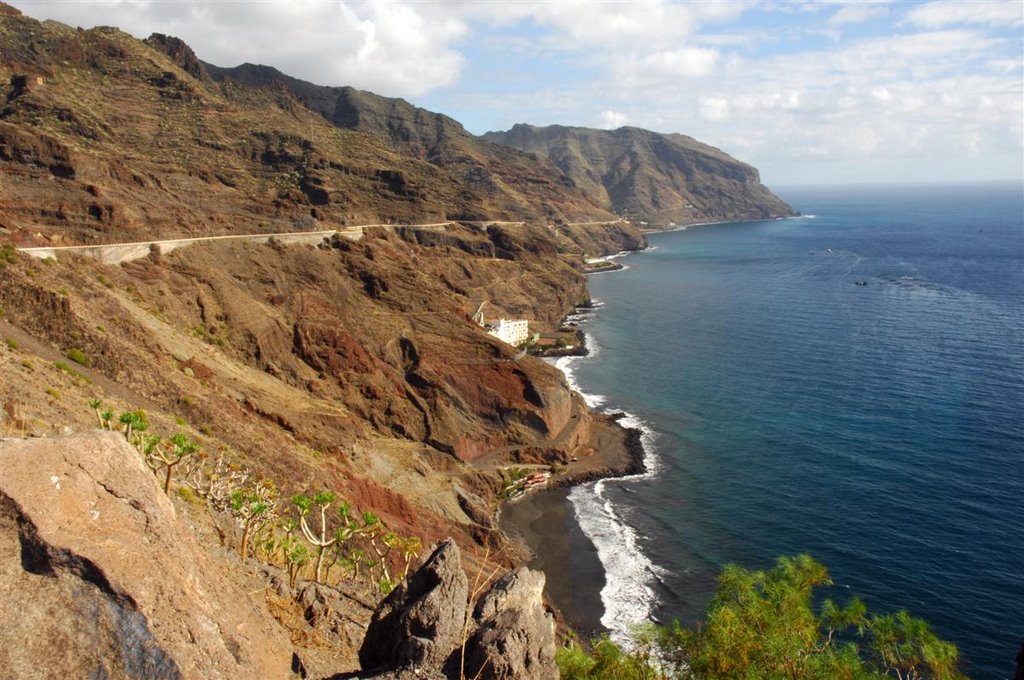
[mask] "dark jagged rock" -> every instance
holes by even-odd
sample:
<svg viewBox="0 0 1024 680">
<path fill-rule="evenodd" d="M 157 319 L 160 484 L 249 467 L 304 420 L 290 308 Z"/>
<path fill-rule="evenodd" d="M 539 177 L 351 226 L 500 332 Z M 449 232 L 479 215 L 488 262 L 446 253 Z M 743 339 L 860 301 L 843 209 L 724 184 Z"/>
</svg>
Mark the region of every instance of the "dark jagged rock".
<svg viewBox="0 0 1024 680">
<path fill-rule="evenodd" d="M 553 616 L 542 606 L 542 596 L 545 580 L 544 573 L 521 567 L 501 578 L 479 602 L 473 615 L 478 629 L 469 637 L 466 647 L 466 676 L 491 680 L 510 680 L 514 678 L 532 678 L 538 680 L 558 678 L 559 672 L 555 662 L 556 647 Z"/>
<path fill-rule="evenodd" d="M 360 661 L 366 671 L 358 677 L 389 678 L 451 678 L 472 677 L 484 680 L 506 680 L 518 678 L 542 680 L 559 677 L 554 660 L 555 646 L 553 617 L 543 607 L 542 596 L 545 579 L 542 573 L 522 567 L 500 578 L 478 603 L 467 626 L 466 615 L 468 587 L 457 546 L 449 539 L 438 546 L 424 565 L 409 578 L 408 585 L 398 588 L 381 603 L 374 615 L 360 650 Z"/>
<path fill-rule="evenodd" d="M 440 667 L 460 642 L 465 622 L 468 583 L 461 565 L 460 551 L 454 541 L 448 539 L 438 545 L 426 562 L 404 583 L 389 594 L 374 613 L 359 653 L 360 661 L 364 669 L 397 668 L 412 666 Z"/>
<path fill-rule="evenodd" d="M 718 149 L 681 134 L 661 134 L 633 127 L 605 130 L 560 126 L 537 127 L 520 124 L 508 131 L 485 133 L 484 139 L 536 154 L 554 164 L 601 205 L 631 219 L 658 224 L 673 222 L 680 224 L 717 220 L 763 219 L 793 215 L 792 209 L 760 183 L 757 169 L 735 159 Z"/>
<path fill-rule="evenodd" d="M 210 80 L 210 77 L 202 63 L 195 54 L 191 47 L 179 38 L 158 33 L 153 33 L 143 42 L 163 52 L 180 68 L 198 80 Z"/>
</svg>

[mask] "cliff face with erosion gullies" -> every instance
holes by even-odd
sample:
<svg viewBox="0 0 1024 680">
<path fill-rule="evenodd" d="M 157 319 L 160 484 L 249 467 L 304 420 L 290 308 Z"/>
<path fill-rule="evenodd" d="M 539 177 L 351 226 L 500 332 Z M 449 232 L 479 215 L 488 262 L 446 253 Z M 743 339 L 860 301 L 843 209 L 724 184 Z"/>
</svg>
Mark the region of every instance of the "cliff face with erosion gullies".
<svg viewBox="0 0 1024 680">
<path fill-rule="evenodd" d="M 158 34 L 143 42 L 109 27 L 81 31 L 8 13 L 0 25 L 4 50 L 0 73 L 0 160 L 6 167 L 1 221 L 22 244 L 65 244 L 223 234 L 328 229 L 352 224 L 441 222 L 451 219 L 476 221 L 587 222 L 615 219 L 554 169 L 526 162 L 526 154 L 512 153 L 513 162 L 464 149 L 454 120 L 437 127 L 451 130 L 452 141 L 428 159 L 367 129 L 338 127 L 311 109 L 281 84 L 251 85 L 233 78 L 215 82 L 187 44 Z"/>
<path fill-rule="evenodd" d="M 531 331 L 553 330 L 574 306 L 588 301 L 585 258 L 644 247 L 645 237 L 551 164 L 470 135 L 456 122 L 405 103 L 345 88 L 318 88 L 259 66 L 222 70 L 203 63 L 183 41 L 157 33 L 143 42 L 108 26 L 87 30 L 32 19 L 0 2 L 0 426 L 2 466 L 0 513 L 4 584 L 40 596 L 70 618 L 48 622 L 41 608 L 21 621 L 18 635 L 39 633 L 39 643 L 17 649 L 1 644 L 4 668 L 26 668 L 56 645 L 68 644 L 68 676 L 131 665 L 135 677 L 281 677 L 290 670 L 308 678 L 363 671 L 357 651 L 388 578 L 368 579 L 371 567 L 394 576 L 431 554 L 426 546 L 451 538 L 463 568 L 497 574 L 528 559 L 525 549 L 502 534 L 493 519 L 511 481 L 508 466 L 555 473 L 554 484 L 633 468 L 636 450 L 610 417 L 591 413 L 558 370 L 486 334 L 478 317 L 528 319 Z M 337 556 L 323 579 L 295 552 L 292 496 L 330 490 L 364 526 L 358 556 Z M 472 613 L 473 663 L 501 668 L 502 627 L 519 625 L 497 609 Z M 220 238 L 169 250 L 149 245 L 115 265 L 63 247 L 256 234 L 264 239 Z M 283 523 L 253 539 L 239 513 L 253 487 L 273 496 Z M 504 585 L 533 627 L 545 628 L 537 577 L 522 573 Z M 194 454 L 155 488 L 148 467 L 160 472 L 174 433 L 196 444 Z M 117 560 L 158 539 L 168 547 L 149 569 Z M 522 647 L 523 668 L 551 669 L 547 651 Z M 7 621 L 29 603 L 8 588 L 1 599 Z M 74 619 L 97 631 L 102 643 L 61 633 Z M 126 449 L 133 421 L 145 424 Z M 20 249 L 45 246 L 45 260 Z M 185 591 L 211 596 L 197 603 Z"/>
<path fill-rule="evenodd" d="M 535 154 L 553 163 L 602 206 L 633 221 L 659 226 L 674 223 L 681 225 L 703 222 L 767 219 L 792 215 L 794 210 L 761 184 L 758 170 L 717 149 L 680 134 L 662 134 L 631 127 L 607 130 L 560 126 L 537 127 L 520 124 L 507 131 L 486 133 L 485 139 Z"/>
<path fill-rule="evenodd" d="M 471 219 L 486 219 L 499 210 L 510 210 L 521 216 L 533 215 L 554 222 L 586 222 L 616 219 L 604 206 L 600 205 L 551 164 L 530 154 L 489 142 L 468 132 L 454 119 L 410 104 L 402 99 L 384 97 L 350 87 L 324 87 L 290 77 L 269 66 L 246 64 L 228 69 L 204 63 L 205 70 L 219 82 L 236 82 L 263 88 L 276 87 L 288 92 L 337 127 L 362 132 L 380 141 L 392 149 L 446 170 L 460 186 L 465 197 L 474 197 L 479 205 L 476 218 L 470 209 L 463 214 Z"/>
</svg>

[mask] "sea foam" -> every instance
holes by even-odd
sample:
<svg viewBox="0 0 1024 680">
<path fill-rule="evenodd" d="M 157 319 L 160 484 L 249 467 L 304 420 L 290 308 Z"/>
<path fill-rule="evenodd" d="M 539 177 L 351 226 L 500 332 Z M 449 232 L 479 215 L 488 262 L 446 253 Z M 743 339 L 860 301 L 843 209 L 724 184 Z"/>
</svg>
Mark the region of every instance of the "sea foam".
<svg viewBox="0 0 1024 680">
<path fill-rule="evenodd" d="M 576 519 L 581 529 L 594 545 L 605 572 L 606 582 L 600 594 L 604 610 L 600 623 L 610 631 L 613 641 L 629 646 L 629 632 L 633 626 L 651 619 L 657 602 L 654 584 L 660 570 L 641 550 L 636 530 L 625 521 L 608 494 L 610 488 L 657 474 L 658 462 L 654 446 L 656 435 L 641 419 L 626 412 L 619 420 L 621 426 L 640 430 L 644 456 L 645 472 L 620 478 L 598 480 L 573 488 L 568 497 L 573 506 Z M 577 381 L 575 369 L 579 361 L 595 358 L 601 351 L 592 336 L 587 336 L 588 355 L 584 357 L 562 357 L 552 362 L 565 376 L 568 386 L 582 396 L 589 408 L 596 409 L 606 405 L 606 396 L 584 392 Z M 592 316 L 590 308 L 572 315 L 569 319 L 578 323 Z M 605 412 L 623 412 L 606 407 Z M 598 301 L 593 307 L 601 307 Z"/>
</svg>

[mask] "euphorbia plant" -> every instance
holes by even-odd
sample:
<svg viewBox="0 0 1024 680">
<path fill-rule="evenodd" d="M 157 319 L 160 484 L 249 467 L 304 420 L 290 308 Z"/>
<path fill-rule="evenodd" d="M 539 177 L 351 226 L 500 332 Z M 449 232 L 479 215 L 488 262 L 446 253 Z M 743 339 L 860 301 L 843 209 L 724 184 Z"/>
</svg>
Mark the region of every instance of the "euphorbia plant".
<svg viewBox="0 0 1024 680">
<path fill-rule="evenodd" d="M 325 550 L 337 541 L 337 536 L 331 536 L 328 528 L 327 511 L 336 498 L 335 493 L 328 491 L 323 491 L 310 498 L 301 494 L 294 496 L 292 500 L 298 510 L 301 531 L 306 540 L 317 548 L 317 559 L 315 569 L 315 582 L 321 582 L 322 568 Z M 307 521 L 307 517 L 312 511 L 313 504 L 319 508 L 320 526 L 318 533 L 314 533 Z"/>
</svg>

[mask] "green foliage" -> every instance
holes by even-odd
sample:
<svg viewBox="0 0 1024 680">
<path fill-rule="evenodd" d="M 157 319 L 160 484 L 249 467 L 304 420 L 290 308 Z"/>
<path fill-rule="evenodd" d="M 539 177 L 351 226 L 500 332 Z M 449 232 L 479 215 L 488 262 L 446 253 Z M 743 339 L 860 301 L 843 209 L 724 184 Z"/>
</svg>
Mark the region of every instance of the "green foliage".
<svg viewBox="0 0 1024 680">
<path fill-rule="evenodd" d="M 250 538 L 259 533 L 276 517 L 276 511 L 278 496 L 277 490 L 274 484 L 266 480 L 262 480 L 250 486 L 236 489 L 230 494 L 229 509 L 243 529 L 243 533 L 240 548 L 240 558 L 245 559 L 248 555 L 248 549 Z M 269 535 L 268 539 L 274 539 Z"/>
<path fill-rule="evenodd" d="M 570 680 L 655 680 L 663 677 L 654 661 L 647 652 L 627 652 L 606 637 L 595 640 L 590 655 L 579 645 L 573 642 L 570 646 L 561 648 L 555 656 L 563 679 Z"/>
<path fill-rule="evenodd" d="M 83 375 L 69 366 L 66 362 L 58 361 L 53 364 L 54 368 L 70 377 L 75 384 L 91 384 L 92 382 L 89 378 Z"/>
<path fill-rule="evenodd" d="M 60 393 L 57 389 L 52 387 L 48 387 L 45 391 L 48 395 L 54 399 L 60 399 Z"/>
<path fill-rule="evenodd" d="M 4 342 L 9 349 L 14 350 L 19 350 L 19 343 L 15 339 L 11 338 L 5 338 Z"/>
<path fill-rule="evenodd" d="M 163 487 L 165 494 L 170 494 L 170 485 L 174 468 L 183 462 L 183 460 L 194 455 L 198 450 L 198 443 L 181 432 L 170 435 L 161 448 L 156 445 L 160 443 L 160 437 L 146 439 L 143 444 L 139 446 L 141 452 L 145 455 L 150 466 L 156 469 L 162 467 L 165 472 L 164 486 Z"/>
<path fill-rule="evenodd" d="M 66 353 L 66 357 L 76 363 L 82 366 L 87 367 L 91 366 L 91 362 L 88 356 L 81 349 L 75 348 L 69 348 Z"/>
<path fill-rule="evenodd" d="M 871 617 L 868 628 L 872 643 L 871 648 L 879 666 L 903 678 L 930 677 L 940 679 L 961 677 L 956 670 L 960 655 L 955 645 L 941 640 L 933 632 L 925 621 L 911 616 L 904 609 L 894 614 Z"/>
<path fill-rule="evenodd" d="M 817 680 L 885 678 L 955 680 L 964 677 L 957 671 L 958 653 L 955 646 L 937 638 L 925 622 L 903 611 L 889 615 L 869 615 L 863 601 L 853 597 L 844 607 L 826 599 L 816 614 L 813 605 L 815 588 L 831 584 L 826 568 L 807 555 L 779 558 L 773 570 L 750 571 L 733 564 L 724 568 L 704 622 L 691 631 L 677 624 L 641 629 L 635 634 L 633 649 L 625 651 L 607 639 L 597 640 L 590 655 L 574 644 L 561 651 L 557 658 L 563 678 L 584 680 L 650 678 L 684 678 L 753 680 L 781 678 Z"/>
<path fill-rule="evenodd" d="M 0 247 L 0 269 L 4 268 L 7 265 L 16 263 L 18 258 L 15 247 L 12 243 L 7 243 Z"/>
</svg>

